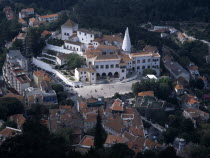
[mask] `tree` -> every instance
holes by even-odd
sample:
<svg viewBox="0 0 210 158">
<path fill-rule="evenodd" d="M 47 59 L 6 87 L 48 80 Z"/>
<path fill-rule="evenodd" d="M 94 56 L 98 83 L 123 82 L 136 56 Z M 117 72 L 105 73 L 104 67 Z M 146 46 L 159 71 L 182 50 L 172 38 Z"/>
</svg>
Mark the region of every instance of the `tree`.
<svg viewBox="0 0 210 158">
<path fill-rule="evenodd" d="M 187 133 L 195 131 L 194 130 L 194 125 L 192 121 L 190 120 L 192 119 L 187 118 L 189 119 L 184 119 L 181 125 L 181 127 L 182 131 L 183 131 Z"/>
<path fill-rule="evenodd" d="M 143 75 L 146 76 L 147 74 L 151 74 L 156 75 L 156 71 L 152 69 L 146 69 L 143 71 Z"/>
<path fill-rule="evenodd" d="M 20 114 L 24 112 L 24 108 L 23 104 L 18 100 L 19 99 L 13 98 L 8 97 L 10 98 L 5 97 L 7 98 L 0 98 L 0 119 L 6 119 L 6 117 L 16 114 Z"/>
<path fill-rule="evenodd" d="M 173 142 L 178 135 L 179 134 L 177 129 L 173 128 L 169 128 L 163 133 L 164 139 L 164 140 L 167 144 L 172 143 L 173 143 Z"/>
<path fill-rule="evenodd" d="M 59 104 L 63 105 L 67 105 L 74 106 L 74 102 L 70 99 L 68 99 L 61 101 L 61 103 Z"/>
<path fill-rule="evenodd" d="M 53 90 L 55 90 L 56 93 L 60 92 L 64 92 L 64 89 L 62 85 L 60 84 L 53 84 L 51 85 Z"/>
<path fill-rule="evenodd" d="M 106 157 L 113 158 L 133 158 L 135 154 L 135 152 L 129 148 L 128 147 L 126 144 L 122 144 L 118 143 L 120 144 L 115 144 L 106 152 L 108 152 L 108 156 Z"/>
<path fill-rule="evenodd" d="M 0 131 L 7 127 L 17 128 L 17 123 L 13 121 L 6 121 L 2 126 L 0 129 Z"/>
<path fill-rule="evenodd" d="M 98 110 L 97 121 L 95 128 L 95 134 L 94 141 L 94 145 L 96 149 L 100 149 L 103 148 L 103 144 L 105 143 L 107 135 L 102 125 L 102 119 L 99 111 Z"/>
<path fill-rule="evenodd" d="M 72 145 L 73 137 L 72 133 L 73 135 L 73 129 L 67 128 L 63 128 L 59 129 L 56 133 L 56 135 L 57 135 L 63 138 L 67 144 Z"/>
<path fill-rule="evenodd" d="M 174 147 L 170 146 L 168 147 L 164 150 L 161 151 L 159 155 L 159 158 L 176 158 L 176 149 L 175 151 Z"/>
<path fill-rule="evenodd" d="M 66 92 L 58 92 L 57 95 L 58 102 L 61 103 L 66 100 L 67 96 Z"/>
<path fill-rule="evenodd" d="M 198 78 L 195 82 L 195 87 L 199 89 L 203 89 L 204 88 L 204 84 L 203 80 L 199 78 L 199 80 Z"/>
<path fill-rule="evenodd" d="M 116 99 L 118 98 L 121 99 L 121 95 L 119 93 L 115 93 L 113 97 L 111 98 Z"/>
<path fill-rule="evenodd" d="M 68 68 L 71 70 L 76 69 L 74 68 L 79 68 L 83 65 L 85 64 L 84 58 L 78 55 L 79 54 L 75 54 L 71 53 L 73 54 L 69 54 L 67 61 Z"/>
<path fill-rule="evenodd" d="M 157 158 L 157 156 L 155 152 L 151 150 L 145 150 L 143 154 L 143 158 Z"/>
</svg>

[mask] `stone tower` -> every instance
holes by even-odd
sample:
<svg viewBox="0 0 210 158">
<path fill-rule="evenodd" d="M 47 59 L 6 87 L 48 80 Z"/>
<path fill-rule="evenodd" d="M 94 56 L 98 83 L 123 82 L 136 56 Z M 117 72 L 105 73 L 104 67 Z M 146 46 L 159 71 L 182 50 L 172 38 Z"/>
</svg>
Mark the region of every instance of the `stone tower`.
<svg viewBox="0 0 210 158">
<path fill-rule="evenodd" d="M 127 52 L 131 52 L 131 43 L 129 33 L 128 26 L 125 32 L 124 40 L 123 41 L 122 50 L 126 51 Z"/>
</svg>

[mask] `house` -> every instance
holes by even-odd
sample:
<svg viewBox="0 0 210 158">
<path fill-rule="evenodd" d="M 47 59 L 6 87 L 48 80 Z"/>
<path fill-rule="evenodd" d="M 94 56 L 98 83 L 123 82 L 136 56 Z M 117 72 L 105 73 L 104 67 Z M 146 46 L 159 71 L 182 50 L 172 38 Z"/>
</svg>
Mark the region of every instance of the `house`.
<svg viewBox="0 0 210 158">
<path fill-rule="evenodd" d="M 78 52 L 79 51 L 80 53 L 83 49 L 83 44 L 82 43 L 77 41 L 75 42 L 76 41 L 65 40 L 64 43 L 64 48 L 70 50 Z"/>
<path fill-rule="evenodd" d="M 22 127 L 26 120 L 24 116 L 22 115 L 24 114 L 17 114 L 9 116 L 9 120 L 12 121 L 13 121 L 17 124 L 17 128 L 20 129 L 22 129 Z"/>
<path fill-rule="evenodd" d="M 93 136 L 85 135 L 82 139 L 80 143 L 79 142 L 79 146 L 82 148 L 86 148 L 89 149 L 94 146 L 94 137 Z"/>
<path fill-rule="evenodd" d="M 165 67 L 170 73 L 170 74 L 173 78 L 177 80 L 178 79 L 182 77 L 182 79 L 183 77 L 185 81 L 189 83 L 190 78 L 190 74 L 178 63 L 174 61 L 172 60 L 174 59 L 168 58 L 163 58 L 163 62 Z"/>
<path fill-rule="evenodd" d="M 50 109 L 49 112 L 48 125 L 49 129 L 51 132 L 55 132 L 62 128 L 67 128 L 76 129 L 77 131 L 84 128 L 83 123 L 83 121 L 80 114 L 76 111 L 76 108 L 70 105 L 69 106 L 65 105 L 66 106 L 59 106 L 59 108 L 55 109 Z M 81 133 L 80 131 L 79 133 Z"/>
<path fill-rule="evenodd" d="M 61 39 L 64 40 L 69 40 L 69 37 L 73 35 L 75 31 L 76 32 L 78 29 L 78 24 L 77 24 L 73 21 L 70 19 L 68 19 L 61 27 L 61 37 L 62 35 Z"/>
<path fill-rule="evenodd" d="M 177 96 L 182 95 L 184 94 L 184 88 L 182 84 L 177 83 L 175 87 L 174 88 L 174 89 L 176 93 L 176 95 L 179 95 Z"/>
<path fill-rule="evenodd" d="M 23 94 L 25 89 L 29 87 L 30 87 L 30 83 L 31 81 L 27 75 L 28 67 L 28 62 L 26 58 L 22 56 L 21 52 L 18 50 L 10 50 L 9 53 L 7 53 L 5 62 L 2 69 L 3 71 L 3 76 L 4 80 L 8 85 L 9 86 L 14 89 L 20 94 Z"/>
<path fill-rule="evenodd" d="M 136 98 L 136 102 L 135 106 L 138 107 L 145 109 L 157 110 L 163 108 L 165 102 L 157 99 L 154 95 L 154 91 L 146 91 L 138 93 L 138 97 Z"/>
<path fill-rule="evenodd" d="M 200 75 L 199 70 L 198 72 L 198 67 L 193 63 L 191 63 L 188 67 L 188 69 L 192 78 L 195 79 L 199 77 Z"/>
<path fill-rule="evenodd" d="M 8 138 L 10 138 L 19 134 L 21 134 L 22 131 L 21 130 L 9 127 L 4 128 L 1 132 L 0 130 L 0 144 L 6 140 Z"/>
<path fill-rule="evenodd" d="M 42 70 L 37 71 L 33 72 L 33 77 L 35 84 L 39 87 L 41 82 L 43 81 L 47 81 L 50 82 L 51 80 L 51 79 L 48 74 L 44 71 Z"/>
<path fill-rule="evenodd" d="M 126 125 L 124 125 L 123 120 L 120 116 L 121 115 L 115 115 L 117 116 L 112 116 L 114 117 L 108 120 L 108 121 L 103 124 L 103 126 L 105 130 L 108 134 L 116 135 L 120 135 L 120 134 L 124 133 L 124 132 L 126 129 Z"/>
<path fill-rule="evenodd" d="M 124 137 L 112 135 L 109 134 L 106 139 L 105 144 L 104 142 L 104 147 L 108 147 L 108 148 L 112 147 L 112 145 L 119 143 L 123 143 L 123 144 L 127 142 L 129 142 L 127 141 L 129 140 Z"/>
<path fill-rule="evenodd" d="M 76 80 L 84 82 L 89 82 L 91 84 L 95 84 L 96 82 L 96 73 L 95 69 L 89 68 L 76 68 L 75 71 L 75 76 Z"/>
<path fill-rule="evenodd" d="M 41 33 L 41 37 L 46 37 L 48 34 L 49 36 L 53 33 L 52 32 L 45 30 Z"/>
<path fill-rule="evenodd" d="M 115 100 L 111 107 L 112 113 L 123 113 L 124 111 L 124 105 L 123 107 L 124 103 L 122 101 L 122 99 L 121 101 L 118 97 L 118 99 L 115 99 Z"/>
<path fill-rule="evenodd" d="M 183 34 L 184 33 L 178 32 L 177 35 L 179 41 L 183 44 L 187 39 Z"/>
<path fill-rule="evenodd" d="M 62 53 L 58 53 L 56 57 L 56 64 L 61 66 L 66 64 L 68 60 L 69 55 L 67 54 Z"/>
<path fill-rule="evenodd" d="M 209 114 L 205 112 L 195 108 L 186 108 L 185 110 L 184 108 L 183 115 L 184 117 L 189 118 L 194 122 L 198 122 L 203 121 L 205 122 L 209 120 Z"/>
<path fill-rule="evenodd" d="M 34 14 L 34 9 L 32 8 L 28 8 L 26 9 L 22 9 L 19 13 L 19 19 L 26 18 L 30 17 L 28 16 L 33 16 Z"/>
<path fill-rule="evenodd" d="M 40 24 L 39 20 L 38 20 L 35 18 L 30 18 L 29 21 L 29 26 L 34 27 L 40 26 L 38 25 Z"/>
<path fill-rule="evenodd" d="M 184 94 L 186 95 L 183 95 L 181 100 L 182 104 L 183 107 L 188 108 L 199 108 L 200 104 L 200 103 L 197 98 L 198 97 L 193 96 L 189 94 Z"/>
<path fill-rule="evenodd" d="M 42 81 L 40 84 L 40 88 L 36 88 L 30 87 L 26 89 L 25 90 L 24 95 L 25 99 L 25 103 L 28 108 L 30 108 L 32 104 L 41 104 L 49 106 L 56 105 L 58 104 L 56 92 L 53 90 L 47 81 Z"/>
<path fill-rule="evenodd" d="M 20 23 L 24 26 L 27 26 L 27 22 L 23 19 L 21 18 L 17 21 Z"/>
<path fill-rule="evenodd" d="M 51 15 L 47 15 L 39 16 L 38 18 L 40 22 L 50 22 L 48 23 L 55 22 L 58 18 L 58 14 L 49 14 Z"/>
</svg>

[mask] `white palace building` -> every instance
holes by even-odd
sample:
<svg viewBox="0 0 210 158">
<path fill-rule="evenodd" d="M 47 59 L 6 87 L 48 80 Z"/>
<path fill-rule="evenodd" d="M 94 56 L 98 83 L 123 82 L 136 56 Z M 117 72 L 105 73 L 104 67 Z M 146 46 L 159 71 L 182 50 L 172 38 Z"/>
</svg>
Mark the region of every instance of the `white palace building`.
<svg viewBox="0 0 210 158">
<path fill-rule="evenodd" d="M 133 73 L 142 74 L 145 69 L 154 69 L 158 77 L 160 74 L 160 55 L 157 48 L 150 46 L 146 46 L 142 51 L 136 52 L 132 52 L 132 47 L 128 28 L 126 29 L 124 38 L 122 34 L 108 35 L 104 35 L 99 32 L 83 29 L 79 29 L 76 23 L 69 19 L 66 23 L 61 26 L 62 40 L 64 40 L 64 48 L 76 52 L 83 52 L 83 55 L 86 60 L 86 67 L 82 68 L 75 69 L 75 78 L 80 81 L 88 82 L 92 84 L 96 83 L 96 80 L 100 78 L 113 77 L 121 79 L 125 79 L 129 73 Z"/>
</svg>

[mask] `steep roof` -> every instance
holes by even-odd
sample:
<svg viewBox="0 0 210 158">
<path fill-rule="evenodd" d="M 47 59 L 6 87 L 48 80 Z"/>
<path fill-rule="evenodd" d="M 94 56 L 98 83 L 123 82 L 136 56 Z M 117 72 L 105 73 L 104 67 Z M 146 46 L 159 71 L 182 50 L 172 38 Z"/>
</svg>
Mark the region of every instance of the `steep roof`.
<svg viewBox="0 0 210 158">
<path fill-rule="evenodd" d="M 69 19 L 61 26 L 64 27 L 75 27 L 73 26 L 79 25 L 70 19 Z"/>
<path fill-rule="evenodd" d="M 145 96 L 154 96 L 154 91 L 144 91 L 139 93 L 138 92 L 138 96 L 142 97 Z"/>
</svg>

